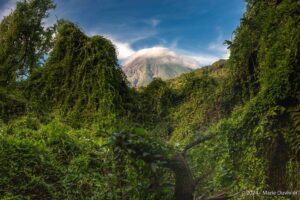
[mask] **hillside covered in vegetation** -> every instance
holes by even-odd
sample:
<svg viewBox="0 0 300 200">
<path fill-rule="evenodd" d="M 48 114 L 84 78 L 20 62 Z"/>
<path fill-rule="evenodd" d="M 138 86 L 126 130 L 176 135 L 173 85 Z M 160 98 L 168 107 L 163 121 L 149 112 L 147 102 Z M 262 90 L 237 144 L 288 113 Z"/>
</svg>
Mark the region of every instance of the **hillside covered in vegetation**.
<svg viewBox="0 0 300 200">
<path fill-rule="evenodd" d="M 88 37 L 76 24 L 66 20 L 59 20 L 53 27 L 43 28 L 43 21 L 55 6 L 51 0 L 18 1 L 15 11 L 1 21 L 0 28 L 0 200 L 30 199 L 34 200 L 45 199 L 175 199 L 180 200 L 199 199 L 298 199 L 300 195 L 300 48 L 300 2 L 296 0 L 247 0 L 247 9 L 238 27 L 234 32 L 234 40 L 225 42 L 231 53 L 230 58 L 196 70 L 166 82 L 156 78 L 147 87 L 131 88 L 118 63 L 114 45 L 107 39 L 101 36 Z M 266 195 L 268 191 L 292 192 L 279 195 Z"/>
</svg>

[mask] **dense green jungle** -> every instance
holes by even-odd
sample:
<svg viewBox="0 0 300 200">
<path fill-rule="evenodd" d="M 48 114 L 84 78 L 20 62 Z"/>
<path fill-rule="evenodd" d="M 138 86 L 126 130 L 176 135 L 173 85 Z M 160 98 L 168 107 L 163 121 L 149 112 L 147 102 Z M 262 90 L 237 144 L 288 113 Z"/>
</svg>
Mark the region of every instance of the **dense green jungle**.
<svg viewBox="0 0 300 200">
<path fill-rule="evenodd" d="M 105 199 L 128 200 L 167 199 L 188 200 L 239 199 L 243 200 L 278 199 L 300 199 L 300 0 L 246 0 L 247 8 L 234 34 L 232 41 L 224 41 L 231 53 L 230 58 L 196 70 L 167 81 L 156 79 L 147 86 L 138 88 L 131 88 L 118 62 L 115 48 L 111 41 L 101 36 L 90 37 L 76 24 L 64 19 L 58 20 L 53 27 L 44 28 L 43 21 L 55 7 L 52 0 L 17 1 L 16 8 L 0 22 L 0 199 L 7 200 L 32 199 Z M 268 196 L 267 191 L 282 191 L 281 195 Z"/>
</svg>

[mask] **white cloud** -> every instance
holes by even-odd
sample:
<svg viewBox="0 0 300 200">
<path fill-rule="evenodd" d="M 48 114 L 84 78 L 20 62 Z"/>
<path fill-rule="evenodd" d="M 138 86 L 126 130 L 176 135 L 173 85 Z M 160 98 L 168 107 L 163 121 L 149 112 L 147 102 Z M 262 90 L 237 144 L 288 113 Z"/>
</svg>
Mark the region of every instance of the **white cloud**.
<svg viewBox="0 0 300 200">
<path fill-rule="evenodd" d="M 197 62 L 198 66 L 197 68 L 204 66 L 209 65 L 221 59 L 222 58 L 214 54 L 210 54 L 202 52 L 193 52 L 185 50 L 179 49 L 175 49 L 174 51 L 183 56 L 187 58 L 192 59 Z"/>
<path fill-rule="evenodd" d="M 209 44 L 207 47 L 207 51 L 202 52 L 202 51 L 198 52 L 185 50 L 179 48 L 178 45 L 179 38 L 177 38 L 171 42 L 168 46 L 166 41 L 161 44 L 160 46 L 155 46 L 151 48 L 147 48 L 137 51 L 137 53 L 133 54 L 134 55 L 125 61 L 127 62 L 131 60 L 136 56 L 143 54 L 156 55 L 161 54 L 165 54 L 166 51 L 170 52 L 168 53 L 173 53 L 180 56 L 184 61 L 191 61 L 193 62 L 188 64 L 193 67 L 190 68 L 200 68 L 198 67 L 209 65 L 219 60 L 220 59 L 228 59 L 230 55 L 230 52 L 228 48 L 223 44 L 224 38 L 222 33 L 219 29 L 219 34 L 217 39 Z"/>
<path fill-rule="evenodd" d="M 200 67 L 201 66 L 204 66 L 209 65 L 215 62 L 221 58 L 212 55 L 200 54 L 196 55 L 190 55 L 188 56 L 194 59 L 198 62 L 199 62 Z"/>
<path fill-rule="evenodd" d="M 0 20 L 2 20 L 4 16 L 8 16 L 12 11 L 15 8 L 17 0 L 9 0 L 6 4 L 2 5 L 4 6 L 0 8 Z"/>
<path fill-rule="evenodd" d="M 151 57 L 168 56 L 176 56 L 175 52 L 172 51 L 167 48 L 159 46 L 154 47 L 141 49 L 136 52 L 133 54 L 126 60 L 124 64 L 126 65 L 126 64 L 131 62 L 137 58 L 138 57 Z"/>
<path fill-rule="evenodd" d="M 124 63 L 124 65 L 133 61 L 135 58 L 143 56 L 150 57 L 161 57 L 159 56 L 175 58 L 180 60 L 185 66 L 189 66 L 191 68 L 200 68 L 198 67 L 209 65 L 216 61 L 220 59 L 220 57 L 209 54 L 200 53 L 196 54 L 195 53 L 179 49 L 165 48 L 167 47 L 159 46 L 154 46 L 156 47 L 147 48 L 137 51 L 128 58 Z M 172 62 L 172 58 L 171 60 L 167 60 L 171 62 Z"/>
<path fill-rule="evenodd" d="M 115 40 L 111 39 L 112 43 L 115 45 L 118 55 L 118 59 L 123 60 L 129 57 L 136 52 L 132 49 L 132 48 L 129 43 L 120 42 Z"/>
<path fill-rule="evenodd" d="M 87 33 L 89 34 L 87 35 L 91 36 L 98 35 L 102 35 L 106 38 L 110 40 L 115 46 L 117 52 L 118 58 L 118 59 L 123 61 L 132 55 L 136 52 L 131 46 L 131 43 L 129 42 L 122 42 L 115 39 L 111 36 L 106 34 L 99 34 L 99 33 L 95 31 L 91 31 Z"/>
<path fill-rule="evenodd" d="M 142 49 L 138 51 L 131 56 L 125 61 L 124 65 L 126 65 L 132 62 L 137 58 L 141 57 L 148 58 L 160 58 L 161 62 L 171 63 L 175 63 L 177 64 L 179 63 L 184 66 L 191 68 L 199 68 L 199 63 L 193 58 L 192 57 L 177 53 L 173 50 L 172 49 L 160 46 L 156 46 L 154 47 Z"/>
<path fill-rule="evenodd" d="M 145 23 L 150 25 L 154 28 L 158 26 L 161 22 L 161 20 L 154 18 L 153 19 L 145 20 Z"/>
<path fill-rule="evenodd" d="M 228 59 L 230 55 L 230 50 L 228 49 L 227 48 L 222 42 L 223 41 L 219 41 L 215 42 L 209 44 L 209 49 L 215 51 L 219 54 L 221 54 L 221 58 L 226 59 Z"/>
<path fill-rule="evenodd" d="M 209 44 L 208 49 L 212 51 L 216 52 L 216 54 L 220 55 L 220 58 L 224 59 L 228 59 L 230 55 L 230 50 L 223 44 L 225 39 L 224 38 L 223 34 L 220 27 L 218 27 L 216 28 L 219 33 L 218 38 L 214 41 Z"/>
<path fill-rule="evenodd" d="M 165 57 L 169 57 L 179 59 L 184 65 L 194 69 L 203 66 L 209 65 L 217 61 L 223 57 L 214 56 L 213 54 L 197 53 L 179 49 L 168 48 L 163 46 L 153 46 L 155 47 L 141 49 L 137 51 L 132 50 L 132 49 L 128 43 L 122 43 L 116 42 L 112 41 L 116 46 L 116 47 L 121 54 L 119 52 L 119 56 L 118 58 L 122 60 L 124 65 L 131 62 L 138 57 L 144 56 L 149 57 L 158 57 L 162 56 Z M 127 48 L 122 48 L 125 46 Z"/>
<path fill-rule="evenodd" d="M 154 27 L 155 27 L 160 24 L 160 20 L 156 19 L 152 19 L 151 21 L 151 25 Z"/>
</svg>

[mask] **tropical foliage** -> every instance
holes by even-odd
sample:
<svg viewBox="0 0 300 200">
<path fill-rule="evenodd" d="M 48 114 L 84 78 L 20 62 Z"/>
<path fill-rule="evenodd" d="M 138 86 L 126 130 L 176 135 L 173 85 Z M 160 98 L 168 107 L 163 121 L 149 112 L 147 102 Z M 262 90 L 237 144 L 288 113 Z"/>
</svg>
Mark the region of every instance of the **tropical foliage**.
<svg viewBox="0 0 300 200">
<path fill-rule="evenodd" d="M 114 45 L 107 39 L 100 36 L 89 37 L 75 24 L 66 20 L 59 20 L 53 27 L 45 28 L 42 22 L 48 15 L 49 10 L 55 7 L 51 0 L 31 0 L 18 2 L 15 10 L 0 22 L 0 199 L 194 199 L 225 199 L 231 197 L 235 199 L 268 199 L 261 191 L 300 191 L 300 68 L 299 62 L 300 32 L 299 1 L 289 0 L 276 1 L 266 0 L 248 0 L 246 11 L 232 41 L 226 41 L 231 52 L 230 58 L 196 70 L 169 81 L 156 79 L 147 86 L 135 89 L 130 87 L 118 63 Z M 296 199 L 300 196 L 272 196 L 278 199 Z"/>
</svg>

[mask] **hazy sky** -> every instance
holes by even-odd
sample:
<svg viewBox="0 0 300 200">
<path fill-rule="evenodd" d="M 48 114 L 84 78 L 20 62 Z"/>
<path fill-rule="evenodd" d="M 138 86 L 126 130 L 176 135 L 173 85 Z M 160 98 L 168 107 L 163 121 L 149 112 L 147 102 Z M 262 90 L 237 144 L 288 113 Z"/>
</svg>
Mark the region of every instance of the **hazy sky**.
<svg viewBox="0 0 300 200">
<path fill-rule="evenodd" d="M 165 47 L 177 53 L 192 57 L 198 61 L 202 65 L 209 64 L 219 58 L 224 58 L 228 56 L 227 48 L 222 44 L 225 39 L 230 39 L 233 37 L 232 33 L 238 25 L 241 17 L 245 9 L 245 4 L 244 0 L 54 0 L 57 5 L 56 10 L 51 12 L 50 18 L 46 21 L 46 25 L 51 25 L 58 19 L 63 18 L 68 19 L 76 23 L 89 35 L 101 34 L 112 40 L 115 44 L 118 50 L 119 59 L 122 61 L 134 53 L 142 49 L 154 47 Z M 0 19 L 11 11 L 15 4 L 16 0 L 0 0 Z"/>
</svg>

